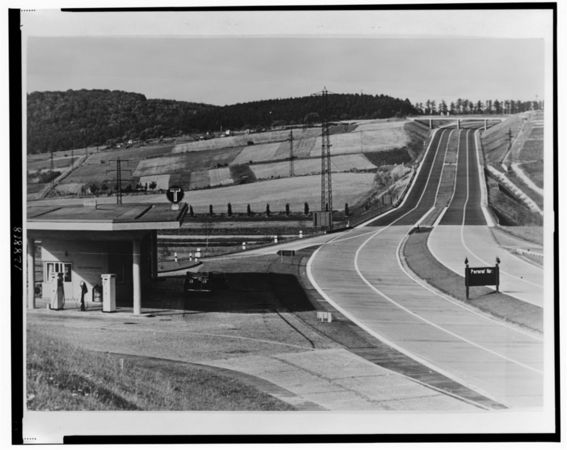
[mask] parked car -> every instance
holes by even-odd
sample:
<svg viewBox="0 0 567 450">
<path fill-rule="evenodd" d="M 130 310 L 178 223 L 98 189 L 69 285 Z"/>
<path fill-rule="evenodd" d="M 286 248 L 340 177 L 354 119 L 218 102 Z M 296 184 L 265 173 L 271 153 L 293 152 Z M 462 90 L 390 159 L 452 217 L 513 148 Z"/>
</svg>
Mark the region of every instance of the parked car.
<svg viewBox="0 0 567 450">
<path fill-rule="evenodd" d="M 217 272 L 187 272 L 184 282 L 184 292 L 212 292 L 219 289 L 225 289 L 229 286 L 224 274 Z"/>
</svg>

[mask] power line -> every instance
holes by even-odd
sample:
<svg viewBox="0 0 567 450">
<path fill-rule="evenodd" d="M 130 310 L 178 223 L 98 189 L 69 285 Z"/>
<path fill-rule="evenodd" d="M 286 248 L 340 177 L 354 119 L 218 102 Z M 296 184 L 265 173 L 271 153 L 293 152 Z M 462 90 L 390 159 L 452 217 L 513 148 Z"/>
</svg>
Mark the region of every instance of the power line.
<svg viewBox="0 0 567 450">
<path fill-rule="evenodd" d="M 290 134 L 289 138 L 290 146 L 290 175 L 288 176 L 293 177 L 294 175 L 294 162 L 293 143 L 293 129 L 290 129 Z"/>
<path fill-rule="evenodd" d="M 313 95 L 321 95 L 321 111 L 320 115 L 321 119 L 321 135 L 322 139 L 321 152 L 321 212 L 328 212 L 330 216 L 329 219 L 329 229 L 332 229 L 332 213 L 333 209 L 332 198 L 331 158 L 330 149 L 331 148 L 328 115 L 328 95 L 329 93 L 325 86 L 322 92 Z"/>
<path fill-rule="evenodd" d="M 126 171 L 130 172 L 132 170 L 122 168 L 122 163 L 130 161 L 128 160 L 121 160 L 119 157 L 115 160 L 109 160 L 112 162 L 116 162 L 116 169 L 110 169 L 106 172 L 116 172 L 116 190 L 117 204 L 122 206 L 122 171 Z"/>
</svg>

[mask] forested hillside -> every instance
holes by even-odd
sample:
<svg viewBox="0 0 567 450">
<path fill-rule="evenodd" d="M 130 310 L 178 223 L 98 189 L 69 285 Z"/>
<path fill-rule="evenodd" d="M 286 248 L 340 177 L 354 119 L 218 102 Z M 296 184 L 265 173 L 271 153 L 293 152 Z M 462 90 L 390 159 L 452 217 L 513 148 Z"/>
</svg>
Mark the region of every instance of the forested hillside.
<svg viewBox="0 0 567 450">
<path fill-rule="evenodd" d="M 322 111 L 322 98 L 318 95 L 305 97 L 267 100 L 235 104 L 204 112 L 197 118 L 199 129 L 219 129 L 222 125 L 223 129 L 243 129 L 315 122 L 319 122 Z M 329 94 L 327 104 L 327 119 L 333 120 L 368 119 L 387 118 L 396 116 L 400 117 L 415 113 L 415 109 L 409 100 L 402 100 L 383 95 L 337 94 Z"/>
<path fill-rule="evenodd" d="M 105 90 L 71 90 L 63 92 L 34 92 L 28 95 L 27 125 L 28 153 L 37 153 L 83 147 L 90 145 L 102 145 L 113 139 L 123 140 L 134 139 L 144 139 L 177 134 L 181 130 L 185 130 L 192 121 L 196 114 L 216 107 L 209 105 L 168 100 L 149 100 L 142 94 Z"/>
<path fill-rule="evenodd" d="M 137 140 L 173 136 L 185 133 L 202 133 L 210 131 L 264 128 L 292 124 L 319 122 L 322 111 L 322 98 L 317 96 L 268 100 L 230 105 L 222 107 L 204 104 L 167 100 L 147 99 L 143 94 L 104 90 L 70 90 L 63 92 L 34 92 L 27 95 L 28 106 L 27 119 L 28 153 L 38 153 L 97 145 L 111 144 L 118 141 Z M 328 94 L 327 116 L 331 120 L 366 119 L 405 116 L 416 112 L 409 100 L 402 100 L 383 95 L 376 96 L 355 94 Z"/>
</svg>

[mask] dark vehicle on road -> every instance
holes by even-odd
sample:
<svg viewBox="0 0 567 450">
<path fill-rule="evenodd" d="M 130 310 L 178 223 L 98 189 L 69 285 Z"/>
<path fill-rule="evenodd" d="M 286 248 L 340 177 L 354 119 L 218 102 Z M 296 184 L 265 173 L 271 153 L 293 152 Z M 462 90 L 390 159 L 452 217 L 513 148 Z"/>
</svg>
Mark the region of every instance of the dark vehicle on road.
<svg viewBox="0 0 567 450">
<path fill-rule="evenodd" d="M 223 289 L 226 285 L 226 280 L 222 274 L 211 272 L 196 272 L 198 273 L 187 272 L 184 283 L 184 292 L 212 292 L 216 289 Z"/>
</svg>

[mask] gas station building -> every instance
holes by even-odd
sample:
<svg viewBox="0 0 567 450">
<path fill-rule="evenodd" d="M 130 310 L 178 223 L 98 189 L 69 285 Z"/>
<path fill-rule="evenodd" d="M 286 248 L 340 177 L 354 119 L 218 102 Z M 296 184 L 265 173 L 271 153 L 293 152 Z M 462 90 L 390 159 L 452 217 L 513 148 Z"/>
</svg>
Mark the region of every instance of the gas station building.
<svg viewBox="0 0 567 450">
<path fill-rule="evenodd" d="M 62 280 L 64 299 L 75 302 L 81 298 L 82 283 L 86 285 L 89 301 L 95 286 L 101 286 L 101 275 L 113 274 L 116 298 L 122 305 L 132 305 L 134 314 L 141 314 L 143 286 L 157 276 L 157 230 L 180 228 L 188 206 L 182 202 L 175 209 L 169 204 L 95 204 L 89 205 L 53 206 L 27 206 L 27 298 L 28 308 L 36 308 L 36 287 L 41 284 L 43 298 L 48 294 L 53 278 Z"/>
</svg>

